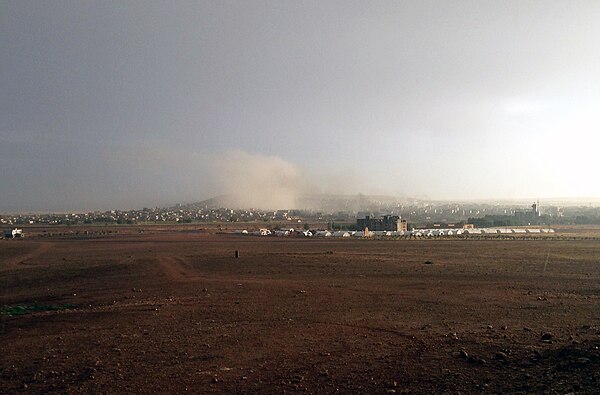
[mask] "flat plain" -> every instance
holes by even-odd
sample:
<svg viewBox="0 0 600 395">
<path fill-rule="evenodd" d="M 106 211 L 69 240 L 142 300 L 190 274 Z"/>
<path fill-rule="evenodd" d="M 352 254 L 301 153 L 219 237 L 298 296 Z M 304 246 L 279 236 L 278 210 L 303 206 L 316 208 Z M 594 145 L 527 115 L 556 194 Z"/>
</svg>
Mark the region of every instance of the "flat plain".
<svg viewBox="0 0 600 395">
<path fill-rule="evenodd" d="M 23 240 L 0 241 L 0 393 L 8 393 L 376 393 L 599 393 L 600 389 L 600 243 L 598 239 L 470 240 L 338 240 L 240 236 L 174 226 L 145 230 L 133 226 L 113 232 L 41 233 Z"/>
</svg>

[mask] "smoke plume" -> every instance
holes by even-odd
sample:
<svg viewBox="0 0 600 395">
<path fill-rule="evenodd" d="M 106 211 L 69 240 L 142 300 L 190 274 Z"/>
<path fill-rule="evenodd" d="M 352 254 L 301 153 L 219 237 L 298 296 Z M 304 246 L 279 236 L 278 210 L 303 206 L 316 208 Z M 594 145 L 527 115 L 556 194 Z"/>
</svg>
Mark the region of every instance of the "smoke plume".
<svg viewBox="0 0 600 395">
<path fill-rule="evenodd" d="M 301 168 L 278 157 L 253 154 L 237 150 L 223 154 L 214 161 L 215 182 L 219 190 L 225 194 L 230 204 L 238 207 L 268 209 L 295 208 L 298 204 L 298 198 L 303 193 L 307 193 L 310 189 L 305 174 Z"/>
</svg>

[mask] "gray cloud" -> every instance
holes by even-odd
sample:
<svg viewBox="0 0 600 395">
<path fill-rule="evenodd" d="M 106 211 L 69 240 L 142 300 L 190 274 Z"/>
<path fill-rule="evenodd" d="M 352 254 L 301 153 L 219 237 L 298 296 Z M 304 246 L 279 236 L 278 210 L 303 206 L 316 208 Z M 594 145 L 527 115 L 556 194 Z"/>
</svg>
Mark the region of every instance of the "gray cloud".
<svg viewBox="0 0 600 395">
<path fill-rule="evenodd" d="M 308 190 L 425 195 L 437 198 L 600 196 L 600 187 L 593 182 L 594 148 L 598 143 L 600 103 L 600 5 L 594 2 L 381 1 L 359 2 L 216 2 L 60 1 L 52 2 L 6 1 L 0 7 L 0 160 L 1 210 L 131 207 L 199 200 L 229 190 L 212 168 L 236 178 L 244 178 L 216 158 L 234 151 L 251 158 L 279 158 L 301 174 L 295 181 Z M 269 166 L 263 178 L 278 179 Z"/>
</svg>

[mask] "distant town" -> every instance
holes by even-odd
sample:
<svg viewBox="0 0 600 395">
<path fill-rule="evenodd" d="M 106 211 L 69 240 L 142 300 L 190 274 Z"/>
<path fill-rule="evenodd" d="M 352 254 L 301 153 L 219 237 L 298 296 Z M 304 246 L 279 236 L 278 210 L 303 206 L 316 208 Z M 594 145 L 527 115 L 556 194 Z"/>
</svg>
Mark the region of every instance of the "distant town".
<svg viewBox="0 0 600 395">
<path fill-rule="evenodd" d="M 600 207 L 541 205 L 537 202 L 533 202 L 528 205 L 519 205 L 504 203 L 457 203 L 424 201 L 416 200 L 399 202 L 389 198 L 362 196 L 330 197 L 320 202 L 325 209 L 288 209 L 272 210 L 227 208 L 218 198 L 198 203 L 183 204 L 162 208 L 157 207 L 132 210 L 116 210 L 81 213 L 36 213 L 0 214 L 0 225 L 7 226 L 38 225 L 48 226 L 55 225 L 109 225 L 178 223 L 182 224 L 201 223 L 221 223 L 225 224 L 246 223 L 262 223 L 299 224 L 326 224 L 329 230 L 357 230 L 365 225 L 364 219 L 397 217 L 404 228 L 458 228 L 470 223 L 476 227 L 498 227 L 567 224 L 600 224 Z"/>
</svg>

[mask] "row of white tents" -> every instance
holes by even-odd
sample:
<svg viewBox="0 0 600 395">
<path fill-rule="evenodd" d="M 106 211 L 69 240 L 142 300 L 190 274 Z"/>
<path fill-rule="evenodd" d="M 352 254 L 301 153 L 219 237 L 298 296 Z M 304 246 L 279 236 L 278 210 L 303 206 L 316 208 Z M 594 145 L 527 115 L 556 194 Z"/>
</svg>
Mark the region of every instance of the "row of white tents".
<svg viewBox="0 0 600 395">
<path fill-rule="evenodd" d="M 441 237 L 448 236 L 471 235 L 503 235 L 526 234 L 546 234 L 556 232 L 552 229 L 548 228 L 473 228 L 469 229 L 418 229 L 411 231 L 411 235 L 418 237 Z"/>
<path fill-rule="evenodd" d="M 271 231 L 267 229 L 262 229 L 253 231 L 242 230 L 235 232 L 239 234 L 259 236 L 270 236 L 285 237 L 289 236 L 310 237 L 326 237 L 343 238 L 358 237 L 362 238 L 367 237 L 442 237 L 478 235 L 486 235 L 547 234 L 556 232 L 552 229 L 548 228 L 474 228 L 470 229 L 417 229 L 410 231 L 336 231 L 318 230 L 313 233 L 309 230 L 299 230 L 295 231 L 292 229 L 288 230 L 284 229 Z"/>
<path fill-rule="evenodd" d="M 249 232 L 248 230 L 239 230 L 234 233 L 243 235 L 264 236 L 270 236 L 285 237 L 289 236 L 312 237 L 313 233 L 309 230 L 295 230 L 292 228 L 290 229 L 284 229 L 276 230 L 262 229 Z"/>
<path fill-rule="evenodd" d="M 362 231 L 337 231 L 333 232 L 327 231 L 319 231 L 314 234 L 315 237 L 441 237 L 466 235 L 486 235 L 539 234 L 543 234 L 554 233 L 554 229 L 538 228 L 475 228 L 471 229 L 417 229 L 410 231 L 370 231 L 366 234 Z"/>
</svg>

